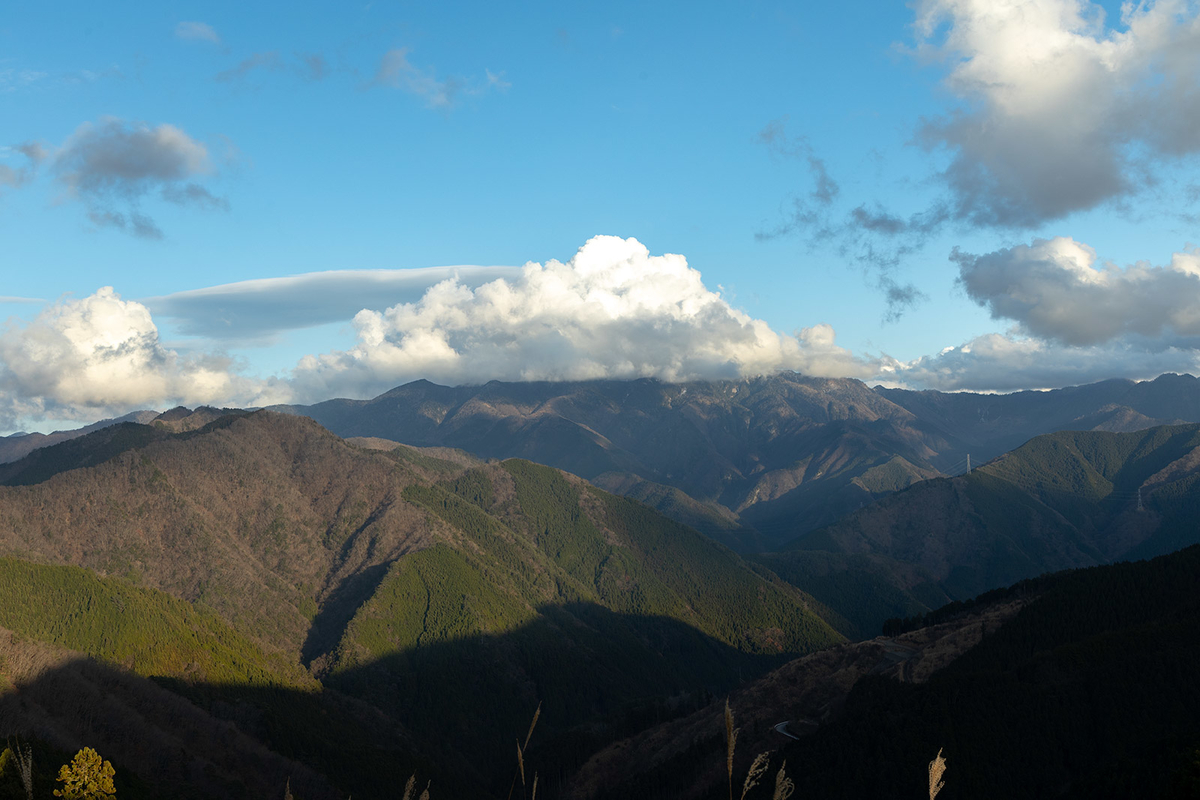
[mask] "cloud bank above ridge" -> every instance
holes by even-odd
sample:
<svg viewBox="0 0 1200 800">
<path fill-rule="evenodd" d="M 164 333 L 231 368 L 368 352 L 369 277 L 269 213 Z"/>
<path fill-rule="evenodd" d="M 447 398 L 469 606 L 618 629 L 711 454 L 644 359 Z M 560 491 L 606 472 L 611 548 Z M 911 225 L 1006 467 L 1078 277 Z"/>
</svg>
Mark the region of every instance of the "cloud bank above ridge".
<svg viewBox="0 0 1200 800">
<path fill-rule="evenodd" d="M 492 381 L 656 377 L 666 380 L 733 378 L 792 370 L 814 375 L 869 378 L 878 370 L 878 360 L 858 357 L 836 344 L 833 327 L 820 323 L 787 336 L 730 305 L 719 293 L 710 291 L 682 255 L 653 256 L 638 240 L 601 235 L 588 241 L 568 262 L 529 263 L 520 268 L 444 267 L 417 270 L 329 272 L 212 287 L 142 301 L 124 300 L 109 286 L 83 299 L 66 298 L 44 308 L 29 324 L 12 323 L 0 335 L 0 427 L 14 428 L 17 420 L 55 415 L 59 418 L 94 418 L 142 407 L 180 404 L 249 405 L 317 401 L 336 396 L 368 397 L 419 377 L 453 385 Z M 351 349 L 304 357 L 288 377 L 263 378 L 244 375 L 232 360 L 215 355 L 185 358 L 163 344 L 151 312 L 173 319 L 184 332 L 205 337 L 215 351 L 225 336 L 265 335 L 352 316 L 357 341 Z"/>
<path fill-rule="evenodd" d="M 569 380 L 652 377 L 670 381 L 755 375 L 788 369 L 831 376 L 870 377 L 876 365 L 836 345 L 832 327 L 818 324 L 792 336 L 776 333 L 764 321 L 753 319 L 704 286 L 700 274 L 680 255 L 652 256 L 638 240 L 600 235 L 588 241 L 569 262 L 526 263 L 518 278 L 496 280 L 473 289 L 452 278 L 430 288 L 419 302 L 396 305 L 383 311 L 363 310 L 353 318 L 358 342 L 352 349 L 303 359 L 294 372 L 293 383 L 303 397 L 327 396 L 339 386 L 363 395 L 420 377 L 443 383 L 478 383 L 490 380 Z"/>
<path fill-rule="evenodd" d="M 653 255 L 636 239 L 600 235 L 588 241 L 570 260 L 503 268 L 455 267 L 403 270 L 330 272 L 230 284 L 143 301 L 125 300 L 110 286 L 81 299 L 67 297 L 44 307 L 31 321 L 0 329 L 0 429 L 12 430 L 42 418 L 92 420 L 140 408 L 203 404 L 241 406 L 315 402 L 337 396 L 368 397 L 421 377 L 442 384 L 480 384 L 494 379 L 511 381 L 658 378 L 665 381 L 742 378 L 785 371 L 939 390 L 1004 391 L 1065 386 L 1116 377 L 1151 378 L 1163 372 L 1200 372 L 1200 338 L 1192 334 L 1200 298 L 1200 272 L 1194 252 L 1176 253 L 1167 267 L 1100 265 L 1092 248 L 1070 239 L 1042 240 L 982 256 L 958 255 L 961 282 L 971 298 L 1018 326 L 1007 333 L 991 333 L 910 361 L 856 354 L 836 344 L 833 327 L 820 323 L 786 335 L 732 306 L 677 254 Z M 242 340 L 253 330 L 264 336 L 351 316 L 356 340 L 352 348 L 305 356 L 287 376 L 255 376 L 221 353 L 221 342 Z M 199 337 L 195 356 L 183 355 L 163 344 L 154 314 Z M 1147 325 L 1165 304 L 1179 312 L 1157 328 Z M 223 307 L 228 314 L 205 327 L 201 319 Z"/>
</svg>

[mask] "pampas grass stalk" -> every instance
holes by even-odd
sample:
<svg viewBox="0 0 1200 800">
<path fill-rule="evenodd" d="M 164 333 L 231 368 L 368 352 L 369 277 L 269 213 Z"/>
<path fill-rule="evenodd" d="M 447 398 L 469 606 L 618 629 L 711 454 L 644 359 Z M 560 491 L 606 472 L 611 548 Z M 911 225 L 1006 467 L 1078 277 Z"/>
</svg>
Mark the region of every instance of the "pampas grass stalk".
<svg viewBox="0 0 1200 800">
<path fill-rule="evenodd" d="M 745 800 L 747 794 L 758 784 L 761 777 L 765 772 L 768 766 L 769 758 L 769 752 L 763 752 L 756 756 L 752 763 L 743 785 L 740 800 Z"/>
<path fill-rule="evenodd" d="M 724 711 L 724 717 L 727 745 L 727 769 L 729 796 L 729 800 L 733 800 L 733 764 L 736 742 L 740 729 L 734 728 L 734 719 L 728 698 L 727 698 Z"/>
<path fill-rule="evenodd" d="M 784 761 L 776 775 L 775 788 L 773 796 L 773 800 L 788 800 L 793 794 L 795 787 L 794 782 L 785 775 L 786 761 Z"/>
<path fill-rule="evenodd" d="M 23 750 L 22 749 L 18 738 L 14 747 L 13 751 L 16 756 L 19 775 L 26 794 L 27 800 L 33 800 L 32 771 L 32 754 L 31 747 L 27 744 Z"/>
<path fill-rule="evenodd" d="M 402 800 L 412 800 L 413 793 L 415 786 L 415 774 L 408 779 L 406 784 Z"/>
<path fill-rule="evenodd" d="M 531 724 L 522 748 L 523 749 L 527 748 L 528 745 L 535 728 L 540 717 L 541 702 L 539 702 L 532 719 Z"/>
<path fill-rule="evenodd" d="M 541 702 L 539 702 L 534 714 L 524 742 L 517 741 L 517 760 L 518 772 L 514 775 L 507 798 L 511 800 L 519 776 L 522 787 L 522 796 L 525 796 L 526 781 L 525 776 L 524 751 L 527 747 L 540 717 Z M 536 774 L 535 772 L 534 783 L 534 790 L 536 793 Z"/>
<path fill-rule="evenodd" d="M 942 747 L 939 751 L 934 760 L 929 763 L 929 796 L 930 800 L 934 800 L 945 784 L 941 779 L 946 769 L 946 761 L 942 756 Z"/>
</svg>

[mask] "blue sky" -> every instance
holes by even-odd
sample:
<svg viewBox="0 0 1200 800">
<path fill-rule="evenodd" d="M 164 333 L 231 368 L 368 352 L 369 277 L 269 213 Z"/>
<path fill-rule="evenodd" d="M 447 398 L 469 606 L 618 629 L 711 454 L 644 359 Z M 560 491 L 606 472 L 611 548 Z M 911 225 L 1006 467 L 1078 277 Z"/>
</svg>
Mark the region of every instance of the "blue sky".
<svg viewBox="0 0 1200 800">
<path fill-rule="evenodd" d="M 1200 203 L 1200 27 L 1195 4 L 1158 2 L 1132 9 L 1070 1 L 925 0 L 914 4 L 864 2 L 807 7 L 792 3 L 398 4 L 128 4 L 121 15 L 95 4 L 8 3 L 0 21 L 0 316 L 0 432 L 53 428 L 145 407 L 206 403 L 240 405 L 369 395 L 418 376 L 452 384 L 500 379 L 656 376 L 667 380 L 746 376 L 783 369 L 917 387 L 1003 391 L 1196 370 L 1200 317 L 1200 263 L 1193 248 Z"/>
</svg>

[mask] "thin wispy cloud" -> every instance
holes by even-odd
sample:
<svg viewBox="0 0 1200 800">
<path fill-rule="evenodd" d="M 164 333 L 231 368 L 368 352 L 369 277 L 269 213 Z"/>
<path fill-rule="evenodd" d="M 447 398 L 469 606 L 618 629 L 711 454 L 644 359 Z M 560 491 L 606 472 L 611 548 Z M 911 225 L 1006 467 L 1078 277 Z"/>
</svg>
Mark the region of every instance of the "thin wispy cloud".
<svg viewBox="0 0 1200 800">
<path fill-rule="evenodd" d="M 324 57 L 317 53 L 307 53 L 298 55 L 302 66 L 302 75 L 309 80 L 314 81 L 319 81 L 324 79 L 329 73 L 330 69 L 328 63 Z"/>
<path fill-rule="evenodd" d="M 490 90 L 507 91 L 513 84 L 503 79 L 503 73 L 494 73 L 485 69 L 485 79 L 481 81 L 452 76 L 438 78 L 434 69 L 416 67 L 409 59 L 410 50 L 406 48 L 393 48 L 383 55 L 375 74 L 369 85 L 373 87 L 388 87 L 402 90 L 421 98 L 427 107 L 444 110 L 453 107 L 462 95 L 480 95 Z"/>
<path fill-rule="evenodd" d="M 213 27 L 206 23 L 195 21 L 180 21 L 175 28 L 175 36 L 183 40 L 202 41 L 217 45 L 221 44 L 221 38 Z"/>
<path fill-rule="evenodd" d="M 279 71 L 285 67 L 278 51 L 266 51 L 252 54 L 239 62 L 236 66 L 218 73 L 214 78 L 220 82 L 228 82 L 242 79 L 255 70 L 269 71 Z"/>
<path fill-rule="evenodd" d="M 894 322 L 928 297 L 913 284 L 900 282 L 893 273 L 903 258 L 917 247 L 910 239 L 915 232 L 922 239 L 930 226 L 920 220 L 904 220 L 880 210 L 868 210 L 865 205 L 852 209 L 845 220 L 839 219 L 835 204 L 842 192 L 839 183 L 832 177 L 825 161 L 819 157 L 806 137 L 788 134 L 786 117 L 768 123 L 758 134 L 758 141 L 774 159 L 795 161 L 805 165 L 811 182 L 808 192 L 792 196 L 781 219 L 774 227 L 756 232 L 756 240 L 766 241 L 789 235 L 800 235 L 808 239 L 811 250 L 821 246 L 833 246 L 842 257 L 852 261 L 862 269 L 869 285 L 880 291 L 886 303 L 885 321 Z"/>
</svg>

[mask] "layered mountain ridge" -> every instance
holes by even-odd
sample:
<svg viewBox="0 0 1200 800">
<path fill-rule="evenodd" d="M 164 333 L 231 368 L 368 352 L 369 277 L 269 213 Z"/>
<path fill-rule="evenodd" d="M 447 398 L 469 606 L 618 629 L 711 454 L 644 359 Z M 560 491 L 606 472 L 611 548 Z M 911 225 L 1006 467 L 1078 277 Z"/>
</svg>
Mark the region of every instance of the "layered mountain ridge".
<svg viewBox="0 0 1200 800">
<path fill-rule="evenodd" d="M 832 525 L 801 536 L 784 552 L 756 556 L 761 562 L 860 624 L 860 634 L 875 634 L 886 617 L 910 615 L 1042 573 L 1160 555 L 1200 542 L 1200 425 L 1190 424 L 1123 433 L 1100 431 L 1066 431 L 1040 436 L 968 474 L 919 483 L 852 513 Z"/>
<path fill-rule="evenodd" d="M 0 484 L 0 565 L 13 574 L 0 581 L 0 625 L 167 683 L 220 718 L 243 720 L 271 749 L 321 770 L 341 790 L 379 796 L 379 782 L 428 762 L 454 792 L 497 793 L 510 748 L 493 727 L 520 724 L 541 701 L 543 734 L 575 743 L 546 752 L 543 760 L 564 770 L 615 734 L 627 713 L 666 700 L 686 704 L 799 655 L 842 640 L 817 613 L 815 601 L 711 540 L 634 502 L 607 494 L 568 474 L 520 460 L 486 464 L 457 453 L 453 461 L 403 446 L 385 450 L 351 446 L 308 419 L 263 411 L 222 415 L 202 410 L 197 416 L 178 412 L 153 425 L 120 424 L 47 448 L 5 466 Z M 156 660 L 146 655 L 147 640 L 172 639 L 199 622 L 168 622 L 191 608 L 230 632 L 199 635 L 205 643 L 236 636 L 270 680 L 217 679 L 233 670 L 225 650 Z M 21 611 L 33 596 L 36 608 L 68 609 L 73 628 Z M 338 741 L 322 749 L 318 716 L 347 729 Z M 133 627 L 127 639 L 90 635 L 116 618 Z M 393 764 L 381 777 L 368 769 L 368 740 Z M 370 710 L 364 719 L 403 720 L 362 724 L 346 716 L 349 702 Z M 95 573 L 108 588 L 85 583 Z"/>
<path fill-rule="evenodd" d="M 641 500 L 743 552 L 763 551 L 835 520 L 846 513 L 919 481 L 964 471 L 969 456 L 977 466 L 1037 435 L 1065 429 L 1135 430 L 1173 422 L 1200 422 L 1200 389 L 1192 376 L 1165 375 L 1148 383 L 1116 380 L 1052 391 L 993 395 L 871 388 L 854 379 L 818 379 L 787 373 L 745 380 L 669 384 L 654 380 L 541 383 L 490 383 L 483 386 L 443 387 L 423 380 L 401 386 L 371 400 L 333 400 L 309 406 L 279 407 L 281 411 L 307 415 L 341 436 L 374 436 L 414 445 L 456 447 L 486 458 L 520 457 L 564 469 L 598 485 Z"/>
</svg>

